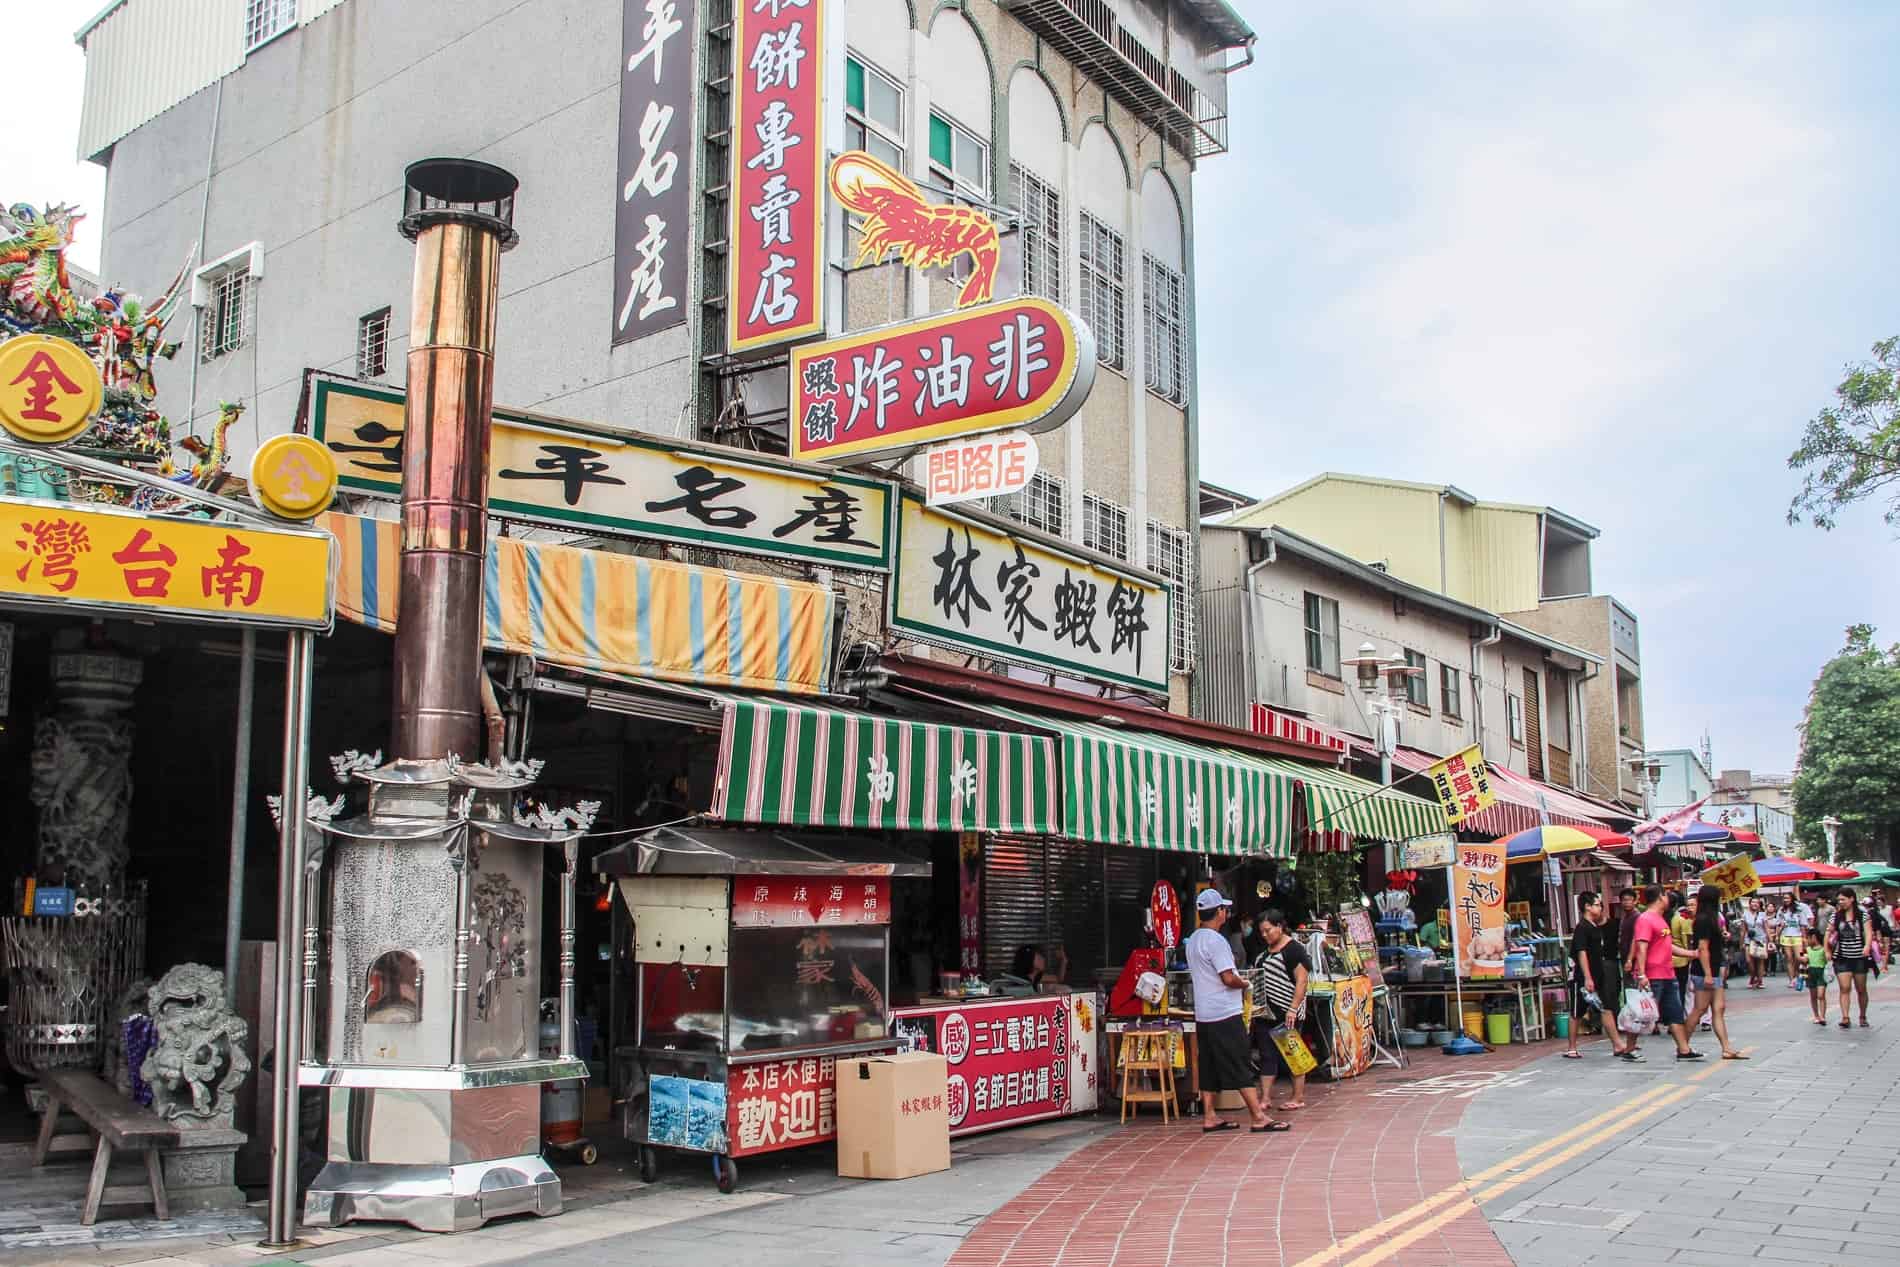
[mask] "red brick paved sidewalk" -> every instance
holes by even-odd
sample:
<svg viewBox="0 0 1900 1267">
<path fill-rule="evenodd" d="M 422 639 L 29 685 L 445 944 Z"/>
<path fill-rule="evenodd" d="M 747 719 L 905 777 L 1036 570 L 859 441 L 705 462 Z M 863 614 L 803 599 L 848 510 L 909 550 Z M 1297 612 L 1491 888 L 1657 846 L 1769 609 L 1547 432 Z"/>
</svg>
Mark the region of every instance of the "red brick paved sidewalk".
<svg viewBox="0 0 1900 1267">
<path fill-rule="evenodd" d="M 1560 1043 L 1509 1046 L 1482 1057 L 1448 1058 L 1432 1047 L 1416 1053 L 1406 1071 L 1386 1069 L 1341 1084 L 1309 1084 L 1306 1109 L 1285 1115 L 1295 1129 L 1283 1134 L 1224 1133 L 1203 1139 L 1198 1118 L 1163 1127 L 1151 1116 L 1079 1151 L 981 1224 L 951 1259 L 952 1267 L 1132 1267 L 1295 1264 L 1461 1180 L 1452 1132 L 1469 1101 L 1453 1095 L 1380 1097 L 1375 1092 L 1446 1073 L 1501 1073 L 1561 1050 Z M 1406 1266 L 1511 1264 L 1511 1259 L 1475 1209 L 1405 1248 Z"/>
</svg>

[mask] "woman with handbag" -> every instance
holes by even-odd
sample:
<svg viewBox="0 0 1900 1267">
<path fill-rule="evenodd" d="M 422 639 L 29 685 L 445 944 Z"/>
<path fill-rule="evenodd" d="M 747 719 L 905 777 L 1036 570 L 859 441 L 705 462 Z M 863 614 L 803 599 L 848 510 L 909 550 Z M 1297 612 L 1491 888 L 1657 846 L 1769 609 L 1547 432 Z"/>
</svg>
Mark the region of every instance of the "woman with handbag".
<svg viewBox="0 0 1900 1267">
<path fill-rule="evenodd" d="M 1275 1030 L 1286 1030 L 1294 1043 L 1301 1042 L 1297 1032 L 1303 1019 L 1312 960 L 1304 946 L 1290 936 L 1285 914 L 1277 908 L 1268 908 L 1259 917 L 1259 933 L 1266 947 L 1253 963 L 1260 984 L 1256 992 L 1256 1010 L 1251 1029 L 1259 1072 L 1262 1101 L 1278 1112 L 1303 1109 L 1307 1069 L 1297 1069 L 1282 1051 Z M 1283 1103 L 1271 1104 L 1272 1087 L 1282 1069 L 1291 1081 L 1291 1097 Z"/>
</svg>

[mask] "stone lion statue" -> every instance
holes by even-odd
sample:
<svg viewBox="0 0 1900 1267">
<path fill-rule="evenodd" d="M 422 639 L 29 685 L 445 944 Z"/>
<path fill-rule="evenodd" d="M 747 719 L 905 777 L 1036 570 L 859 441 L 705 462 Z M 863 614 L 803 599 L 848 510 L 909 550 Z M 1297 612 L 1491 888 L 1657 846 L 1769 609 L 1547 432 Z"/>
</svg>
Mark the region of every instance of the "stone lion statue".
<svg viewBox="0 0 1900 1267">
<path fill-rule="evenodd" d="M 224 973 L 200 964 L 181 964 L 170 969 L 148 992 L 148 1012 L 156 1025 L 156 1044 L 141 1066 L 140 1075 L 152 1088 L 154 1110 L 167 1120 L 185 1117 L 228 1119 L 235 1107 L 234 1091 L 247 1079 L 251 1064 L 244 1047 L 249 1025 L 225 1006 Z"/>
</svg>

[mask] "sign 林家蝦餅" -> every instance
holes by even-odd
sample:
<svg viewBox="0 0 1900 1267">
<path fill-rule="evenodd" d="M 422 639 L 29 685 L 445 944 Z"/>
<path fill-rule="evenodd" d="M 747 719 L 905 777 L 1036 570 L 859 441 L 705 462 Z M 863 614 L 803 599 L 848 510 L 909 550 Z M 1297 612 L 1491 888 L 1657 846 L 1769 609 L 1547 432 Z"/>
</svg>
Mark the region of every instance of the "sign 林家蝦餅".
<svg viewBox="0 0 1900 1267">
<path fill-rule="evenodd" d="M 1059 425 L 1078 410 L 1092 388 L 1095 362 L 1093 337 L 1086 324 L 1046 300 L 1024 297 L 859 332 L 797 348 L 792 354 L 789 434 L 793 458 L 833 462 L 901 454 L 931 442 L 1013 428 L 1039 433 Z"/>
<path fill-rule="evenodd" d="M 498 516 L 609 535 L 661 540 L 873 571 L 890 568 L 893 486 L 886 481 L 777 463 L 768 455 L 584 429 L 580 425 L 497 409 L 493 415 L 489 476 L 490 512 Z M 343 487 L 393 498 L 400 495 L 403 393 L 315 375 L 310 432 L 335 454 Z"/>
<path fill-rule="evenodd" d="M 1159 692 L 1168 690 L 1172 593 L 1167 583 L 1066 548 L 1034 533 L 960 513 L 932 508 L 907 495 L 900 506 L 896 571 L 889 589 L 892 627 L 919 640 L 1085 678 Z"/>
</svg>

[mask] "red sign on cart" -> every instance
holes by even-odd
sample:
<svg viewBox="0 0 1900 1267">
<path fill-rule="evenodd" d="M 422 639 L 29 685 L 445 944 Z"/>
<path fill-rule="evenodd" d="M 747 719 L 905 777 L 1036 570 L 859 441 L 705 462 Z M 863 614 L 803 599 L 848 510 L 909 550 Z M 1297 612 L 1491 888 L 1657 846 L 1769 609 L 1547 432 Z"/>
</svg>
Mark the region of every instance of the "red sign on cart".
<svg viewBox="0 0 1900 1267">
<path fill-rule="evenodd" d="M 797 927 L 884 924 L 890 922 L 890 883 L 888 879 L 812 877 L 739 877 L 734 878 L 732 917 L 734 927 Z"/>
<path fill-rule="evenodd" d="M 810 1057 L 731 1067 L 727 1075 L 727 1135 L 734 1158 L 833 1140 L 836 1135 L 835 1104 L 836 1074 L 834 1058 Z"/>
<path fill-rule="evenodd" d="M 899 1009 L 894 1015 L 895 1036 L 916 1050 L 938 1052 L 946 1058 L 949 1133 L 957 1135 L 1090 1109 L 1095 1105 L 1094 1024 L 1098 995 L 1073 994 L 964 1006 Z"/>
</svg>

